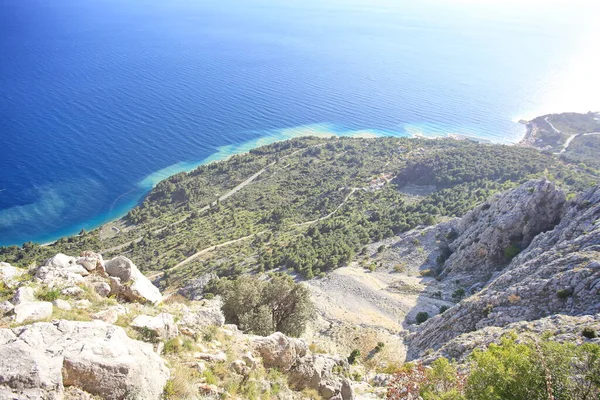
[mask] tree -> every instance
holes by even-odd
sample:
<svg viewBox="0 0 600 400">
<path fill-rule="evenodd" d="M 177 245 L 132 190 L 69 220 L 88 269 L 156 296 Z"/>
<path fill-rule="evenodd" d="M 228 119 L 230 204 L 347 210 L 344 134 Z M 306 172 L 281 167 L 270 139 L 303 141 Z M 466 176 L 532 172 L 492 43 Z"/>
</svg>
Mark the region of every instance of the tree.
<svg viewBox="0 0 600 400">
<path fill-rule="evenodd" d="M 265 281 L 249 276 L 242 276 L 235 279 L 223 279 L 211 281 L 205 290 L 211 293 L 220 294 L 223 299 L 222 311 L 228 323 L 236 324 L 242 331 L 260 335 L 266 335 L 278 331 L 290 336 L 300 336 L 304 331 L 307 322 L 314 314 L 314 309 L 309 290 L 305 285 L 295 283 L 290 276 L 275 276 L 269 281 Z"/>
</svg>

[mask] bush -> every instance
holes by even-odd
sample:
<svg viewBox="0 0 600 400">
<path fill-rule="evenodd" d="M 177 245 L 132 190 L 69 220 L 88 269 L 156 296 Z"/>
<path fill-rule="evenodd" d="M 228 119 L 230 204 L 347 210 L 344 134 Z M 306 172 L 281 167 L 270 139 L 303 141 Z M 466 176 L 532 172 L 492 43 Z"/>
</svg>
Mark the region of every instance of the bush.
<svg viewBox="0 0 600 400">
<path fill-rule="evenodd" d="M 504 254 L 505 258 L 509 261 L 513 259 L 515 257 L 521 252 L 521 247 L 516 244 L 511 244 L 504 249 Z"/>
<path fill-rule="evenodd" d="M 569 297 L 570 297 L 572 293 L 570 289 L 559 289 L 556 294 L 559 299 L 565 300 Z"/>
<path fill-rule="evenodd" d="M 167 340 L 164 345 L 164 353 L 167 354 L 177 354 L 181 352 L 183 347 L 181 341 L 177 338 L 174 338 Z"/>
<path fill-rule="evenodd" d="M 38 293 L 37 295 L 38 299 L 42 300 L 43 301 L 52 302 L 56 300 L 60 297 L 61 293 L 60 289 L 56 288 L 52 289 L 45 289 Z"/>
<path fill-rule="evenodd" d="M 426 312 L 419 312 L 416 316 L 416 318 L 415 319 L 417 324 L 420 324 L 424 322 L 429 318 L 429 314 Z"/>
<path fill-rule="evenodd" d="M 381 253 L 385 250 L 386 246 L 384 245 L 380 245 L 377 249 L 377 253 Z"/>
<path fill-rule="evenodd" d="M 361 355 L 361 354 L 360 350 L 356 349 L 354 349 L 351 353 L 347 360 L 349 364 L 354 364 Z"/>
<path fill-rule="evenodd" d="M 454 300 L 459 301 L 463 298 L 464 298 L 465 294 L 466 294 L 464 289 L 460 288 L 453 292 L 452 297 Z"/>
<path fill-rule="evenodd" d="M 447 306 L 441 306 L 439 310 L 440 315 L 441 314 L 448 310 L 450 308 Z"/>
<path fill-rule="evenodd" d="M 275 276 L 269 281 L 264 281 L 248 276 L 243 276 L 234 280 L 224 279 L 212 281 L 207 290 L 220 294 L 223 299 L 222 311 L 228 323 L 236 324 L 242 331 L 259 335 L 268 335 L 276 331 L 281 332 L 289 336 L 300 336 L 303 332 L 309 319 L 313 317 L 314 310 L 309 289 L 304 285 L 295 283 L 290 276 Z"/>
<path fill-rule="evenodd" d="M 585 337 L 589 339 L 592 339 L 597 337 L 597 334 L 594 329 L 590 328 L 591 327 L 587 327 L 583 329 L 582 334 Z"/>
<path fill-rule="evenodd" d="M 377 353 L 381 351 L 385 346 L 385 343 L 383 342 L 378 342 L 375 348 L 374 349 L 375 352 Z"/>
</svg>

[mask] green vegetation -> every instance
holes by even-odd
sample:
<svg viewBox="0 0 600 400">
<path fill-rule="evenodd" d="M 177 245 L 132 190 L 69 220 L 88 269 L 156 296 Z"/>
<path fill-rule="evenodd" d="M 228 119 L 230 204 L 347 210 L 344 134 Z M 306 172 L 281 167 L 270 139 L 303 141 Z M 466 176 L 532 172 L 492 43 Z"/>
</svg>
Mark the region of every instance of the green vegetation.
<svg viewBox="0 0 600 400">
<path fill-rule="evenodd" d="M 581 170 L 591 170 L 590 169 L 600 170 L 600 134 L 598 135 L 580 135 L 573 139 L 569 145 L 565 153 L 561 154 L 561 158 L 566 161 L 577 165 Z"/>
<path fill-rule="evenodd" d="M 571 296 L 572 294 L 572 293 L 571 289 L 559 289 L 556 294 L 559 299 L 565 300 Z"/>
<path fill-rule="evenodd" d="M 429 314 L 426 312 L 418 312 L 415 318 L 416 323 L 419 324 L 423 323 L 424 322 L 429 318 Z"/>
<path fill-rule="evenodd" d="M 587 327 L 582 330 L 582 336 L 587 337 L 585 338 L 591 339 L 595 338 L 598 336 L 595 330 L 589 327 Z"/>
<path fill-rule="evenodd" d="M 143 272 L 165 271 L 161 286 L 176 286 L 189 279 L 208 272 L 234 278 L 246 272 L 293 270 L 307 278 L 318 277 L 353 260 L 366 245 L 409 230 L 419 225 L 431 225 L 441 218 L 459 216 L 498 193 L 532 178 L 549 177 L 571 192 L 580 191 L 595 182 L 590 174 L 535 150 L 509 146 L 484 145 L 468 141 L 411 139 L 386 137 L 374 139 L 309 137 L 295 139 L 259 148 L 224 161 L 202 166 L 191 172 L 178 174 L 158 184 L 141 204 L 122 219 L 119 233 L 108 228 L 98 229 L 45 246 L 27 243 L 21 248 L 13 246 L 0 249 L 0 259 L 22 267 L 60 252 L 75 255 L 86 249 L 101 251 L 106 259 L 120 253 L 133 260 Z M 405 184 L 437 186 L 438 190 L 415 199 L 402 193 Z M 373 180 L 386 178 L 387 184 L 373 188 L 370 184 Z M 231 191 L 246 180 L 246 185 L 238 191 Z"/>
<path fill-rule="evenodd" d="M 517 343 L 516 336 L 508 336 L 503 338 L 499 345 L 491 344 L 487 350 L 474 350 L 468 365 L 467 372 L 460 372 L 455 365 L 444 358 L 436 359 L 428 370 L 421 365 L 407 365 L 396 373 L 389 387 L 387 398 L 397 400 L 415 398 L 420 395 L 423 399 L 484 400 L 525 399 L 588 400 L 597 399 L 600 394 L 600 346 L 596 344 L 586 344 L 579 346 L 569 343 L 561 343 L 534 338 Z"/>
<path fill-rule="evenodd" d="M 348 359 L 347 358 L 349 364 L 353 364 L 361 357 L 361 353 L 360 350 L 356 349 L 354 349 L 349 356 Z"/>
<path fill-rule="evenodd" d="M 289 276 L 273 276 L 270 281 L 264 281 L 248 276 L 243 276 L 234 280 L 224 279 L 211 281 L 208 290 L 221 295 L 223 299 L 222 310 L 228 323 L 235 324 L 244 332 L 265 336 L 277 331 L 290 336 L 299 336 L 305 330 L 306 324 L 313 314 L 313 307 L 309 289 L 304 285 L 295 283 Z"/>
</svg>

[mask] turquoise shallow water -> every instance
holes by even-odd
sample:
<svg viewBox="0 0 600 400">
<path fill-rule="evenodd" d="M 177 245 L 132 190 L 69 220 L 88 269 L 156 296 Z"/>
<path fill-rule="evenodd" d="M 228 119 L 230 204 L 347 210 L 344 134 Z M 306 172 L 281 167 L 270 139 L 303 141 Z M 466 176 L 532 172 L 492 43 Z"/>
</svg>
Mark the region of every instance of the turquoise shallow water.
<svg viewBox="0 0 600 400">
<path fill-rule="evenodd" d="M 600 67 L 595 46 L 600 35 L 598 5 L 593 2 L 575 2 L 428 0 L 422 2 L 347 0 L 287 2 L 268 0 L 223 1 L 89 0 L 84 2 L 27 0 L 6 0 L 0 4 L 0 245 L 18 244 L 30 240 L 46 242 L 93 227 L 126 214 L 156 182 L 174 173 L 270 142 L 309 133 L 353 134 L 364 131 L 380 135 L 412 135 L 441 136 L 458 133 L 502 143 L 517 142 L 524 132 L 517 119 L 555 111 L 600 109 L 600 83 L 595 76 Z"/>
</svg>

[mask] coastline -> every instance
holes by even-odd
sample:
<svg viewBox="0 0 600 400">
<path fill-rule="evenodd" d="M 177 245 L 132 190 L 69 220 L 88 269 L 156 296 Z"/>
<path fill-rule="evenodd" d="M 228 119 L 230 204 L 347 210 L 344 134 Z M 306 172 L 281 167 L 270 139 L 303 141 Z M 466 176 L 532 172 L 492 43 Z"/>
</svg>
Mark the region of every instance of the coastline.
<svg viewBox="0 0 600 400">
<path fill-rule="evenodd" d="M 127 194 L 137 192 L 134 198 L 119 204 L 119 198 L 126 195 L 119 196 L 113 203 L 114 207 L 88 220 L 60 230 L 53 234 L 27 240 L 44 246 L 48 246 L 65 237 L 78 236 L 82 229 L 88 232 L 108 226 L 108 230 L 112 230 L 109 225 L 119 222 L 132 209 L 136 207 L 159 182 L 178 173 L 192 171 L 202 165 L 226 160 L 234 155 L 246 153 L 253 149 L 274 143 L 300 137 L 312 136 L 321 137 L 335 137 L 374 138 L 383 136 L 402 137 L 410 137 L 435 140 L 436 139 L 473 140 L 482 143 L 494 144 L 494 141 L 471 135 L 448 132 L 444 133 L 426 133 L 390 130 L 360 129 L 355 130 L 341 128 L 332 124 L 313 124 L 296 127 L 271 130 L 270 134 L 238 144 L 232 144 L 219 147 L 213 154 L 199 161 L 185 161 L 176 163 L 149 174 L 138 182 Z M 0 245 L 1 246 L 21 246 L 25 242 L 17 243 L 13 242 Z"/>
</svg>

